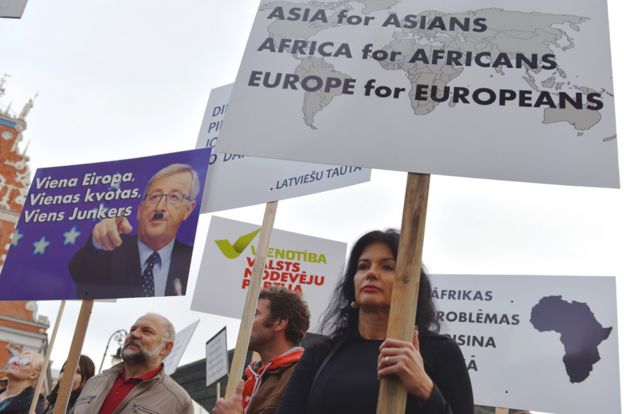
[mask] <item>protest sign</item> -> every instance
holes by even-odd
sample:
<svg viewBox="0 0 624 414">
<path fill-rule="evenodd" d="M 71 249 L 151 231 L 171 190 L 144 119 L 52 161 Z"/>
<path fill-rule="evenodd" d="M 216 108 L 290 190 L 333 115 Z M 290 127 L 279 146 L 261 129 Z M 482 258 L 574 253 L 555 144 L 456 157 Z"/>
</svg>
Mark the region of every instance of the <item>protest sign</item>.
<svg viewBox="0 0 624 414">
<path fill-rule="evenodd" d="M 0 300 L 82 299 L 185 295 L 203 185 L 208 168 L 209 148 L 148 157 L 100 163 L 38 169 L 28 194 L 0 279 Z M 116 236 L 103 237 L 102 232 Z"/>
<path fill-rule="evenodd" d="M 227 338 L 227 331 L 225 326 L 206 343 L 206 386 L 209 387 L 223 378 L 228 375 L 228 361 Z"/>
<path fill-rule="evenodd" d="M 176 333 L 173 348 L 167 357 L 164 362 L 164 367 L 166 375 L 171 375 L 175 372 L 184 353 L 192 337 L 199 322 L 199 319 L 187 327 Z"/>
<path fill-rule="evenodd" d="M 259 226 L 212 216 L 199 273 L 202 277 L 198 278 L 191 306 L 192 310 L 236 318 L 240 318 L 254 262 Z M 346 243 L 329 240 L 273 229 L 262 278 L 262 287 L 281 286 L 302 294 L 309 307 L 311 315 L 310 331 L 317 332 L 319 317 L 327 307 L 336 283 L 343 269 L 346 250 Z"/>
<path fill-rule="evenodd" d="M 232 154 L 224 154 L 212 152 L 210 164 L 211 172 L 207 178 L 202 205 L 202 213 L 223 210 L 290 198 L 349 186 L 370 180 L 371 171 L 360 167 L 327 165 L 252 157 Z M 210 95 L 197 142 L 197 148 L 214 147 L 218 141 L 218 137 L 228 105 L 232 88 L 230 84 L 212 90 Z"/>
<path fill-rule="evenodd" d="M 28 0 L 0 0 L 0 18 L 21 18 L 26 7 Z"/>
<path fill-rule="evenodd" d="M 216 150 L 272 158 L 360 166 L 422 173 L 574 185 L 619 187 L 616 134 L 606 0 L 511 1 L 502 5 L 495 0 L 409 1 L 402 0 L 325 2 L 297 0 L 284 3 L 262 0 L 236 80 Z"/>
<path fill-rule="evenodd" d="M 461 347 L 471 379 L 476 403 L 489 406 L 512 407 L 556 413 L 577 414 L 593 412 L 615 413 L 620 411 L 618 348 L 615 287 L 615 277 L 522 276 L 480 275 L 431 275 L 433 295 L 443 327 L 442 332 L 450 334 Z"/>
</svg>

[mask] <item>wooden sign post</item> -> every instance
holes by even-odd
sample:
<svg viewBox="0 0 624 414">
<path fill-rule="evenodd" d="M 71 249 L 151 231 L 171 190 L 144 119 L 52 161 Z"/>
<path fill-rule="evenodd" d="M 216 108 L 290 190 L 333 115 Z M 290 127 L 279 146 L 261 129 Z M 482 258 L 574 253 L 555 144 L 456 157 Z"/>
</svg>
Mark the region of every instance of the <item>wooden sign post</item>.
<svg viewBox="0 0 624 414">
<path fill-rule="evenodd" d="M 52 414 L 65 414 L 72 388 L 74 376 L 79 360 L 91 313 L 93 306 L 93 300 L 83 300 L 71 345 L 68 357 L 65 366 L 63 378 L 60 383 L 58 397 Z"/>
<path fill-rule="evenodd" d="M 225 394 L 225 398 L 231 398 L 235 396 L 236 388 L 242 377 L 244 368 L 245 359 L 248 349 L 250 339 L 252 323 L 254 318 L 258 300 L 258 296 L 261 289 L 261 282 L 264 270 L 264 266 L 268 249 L 270 237 L 272 231 L 276 213 L 277 205 L 277 200 L 266 204 L 265 212 L 261 230 L 260 230 L 256 255 L 252 272 L 250 284 L 247 290 L 247 294 L 242 316 L 235 349 L 228 377 L 228 381 Z"/>
<path fill-rule="evenodd" d="M 397 269 L 393 288 L 388 326 L 387 337 L 409 341 L 412 340 L 414 330 L 420 280 L 420 275 L 430 177 L 429 174 L 408 173 L 397 261 Z M 401 414 L 405 412 L 407 394 L 397 376 L 381 378 L 378 397 L 377 414 Z"/>
<path fill-rule="evenodd" d="M 29 414 L 35 414 L 37 404 L 45 379 L 45 373 L 47 372 L 47 368 L 49 364 L 51 354 L 55 341 L 59 325 L 61 320 L 65 305 L 66 301 L 62 300 L 59 308 L 51 336 L 46 353 L 44 362 L 41 368 L 38 380 L 36 385 L 34 394 L 30 405 Z"/>
</svg>

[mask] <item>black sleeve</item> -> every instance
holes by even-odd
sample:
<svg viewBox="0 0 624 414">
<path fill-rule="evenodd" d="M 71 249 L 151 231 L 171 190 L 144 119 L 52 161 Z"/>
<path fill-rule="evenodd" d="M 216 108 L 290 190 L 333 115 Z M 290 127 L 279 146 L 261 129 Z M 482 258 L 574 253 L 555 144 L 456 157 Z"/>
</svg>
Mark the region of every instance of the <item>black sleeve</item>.
<svg viewBox="0 0 624 414">
<path fill-rule="evenodd" d="M 326 353 L 322 350 L 326 347 L 320 346 L 312 346 L 310 349 L 306 349 L 301 359 L 297 364 L 283 396 L 281 400 L 276 414 L 305 414 L 308 409 L 308 403 L 309 395 L 313 380 L 316 374 L 316 372 Z"/>
<path fill-rule="evenodd" d="M 111 258 L 112 253 L 108 251 L 99 251 L 93 246 L 91 236 L 87 241 L 74 255 L 69 262 L 68 269 L 73 279 L 77 286 L 77 296 L 80 298 L 91 299 L 101 285 L 107 286 L 106 275 L 110 274 Z"/>
<path fill-rule="evenodd" d="M 35 414 L 43 414 L 45 410 L 45 400 L 43 396 L 43 395 L 40 394 L 38 399 L 37 404 L 35 408 Z"/>
<path fill-rule="evenodd" d="M 437 348 L 436 357 L 430 374 L 435 385 L 432 395 L 428 400 L 424 402 L 421 408 L 421 412 L 429 414 L 474 414 L 474 407 L 471 383 L 466 367 L 464 359 L 459 346 L 450 338 L 437 341 L 435 345 Z"/>
</svg>

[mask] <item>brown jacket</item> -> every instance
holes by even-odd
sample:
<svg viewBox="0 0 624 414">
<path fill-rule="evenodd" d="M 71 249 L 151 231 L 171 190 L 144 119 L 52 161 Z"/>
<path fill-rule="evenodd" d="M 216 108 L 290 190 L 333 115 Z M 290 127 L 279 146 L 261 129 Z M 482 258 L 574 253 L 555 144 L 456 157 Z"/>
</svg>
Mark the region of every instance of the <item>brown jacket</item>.
<svg viewBox="0 0 624 414">
<path fill-rule="evenodd" d="M 186 391 L 165 373 L 163 368 L 154 378 L 140 383 L 132 390 L 115 410 L 113 414 L 193 414 L 192 400 Z M 122 364 L 118 364 L 87 381 L 73 408 L 72 414 L 98 414 L 101 407 L 119 374 Z"/>
<path fill-rule="evenodd" d="M 262 375 L 262 380 L 261 384 L 251 399 L 246 409 L 245 414 L 272 414 L 276 412 L 287 385 L 293 373 L 297 362 L 301 356 L 300 352 L 296 358 L 292 358 L 286 362 L 265 371 Z M 247 368 L 246 375 L 250 375 L 250 368 Z"/>
</svg>

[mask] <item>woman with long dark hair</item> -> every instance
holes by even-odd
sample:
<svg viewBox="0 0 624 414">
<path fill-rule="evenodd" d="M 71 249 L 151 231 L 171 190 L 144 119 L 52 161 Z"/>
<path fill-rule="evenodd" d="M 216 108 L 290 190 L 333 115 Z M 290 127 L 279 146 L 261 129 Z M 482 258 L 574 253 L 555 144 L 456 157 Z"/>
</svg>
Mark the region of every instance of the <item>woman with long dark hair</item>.
<svg viewBox="0 0 624 414">
<path fill-rule="evenodd" d="M 406 413 L 431 414 L 473 414 L 473 399 L 470 381 L 462 354 L 457 344 L 450 337 L 438 334 L 439 324 L 431 295 L 431 286 L 428 276 L 422 270 L 416 320 L 413 341 L 405 341 L 386 338 L 391 297 L 395 275 L 399 238 L 399 233 L 394 230 L 368 232 L 353 245 L 344 277 L 337 287 L 322 324 L 323 330 L 329 334 L 330 340 L 306 350 L 295 371 L 280 405 L 278 414 L 311 414 L 376 413 L 379 378 L 391 375 L 397 375 L 408 393 Z"/>
<path fill-rule="evenodd" d="M 88 379 L 94 376 L 95 372 L 95 366 L 92 360 L 87 355 L 80 355 L 78 364 L 72 384 L 72 388 L 66 412 L 70 412 L 70 411 Z M 64 364 L 61 370 L 61 375 L 59 378 L 58 382 L 47 397 L 48 405 L 44 414 L 51 414 L 54 409 L 58 395 L 60 383 L 64 370 L 66 364 Z"/>
</svg>

